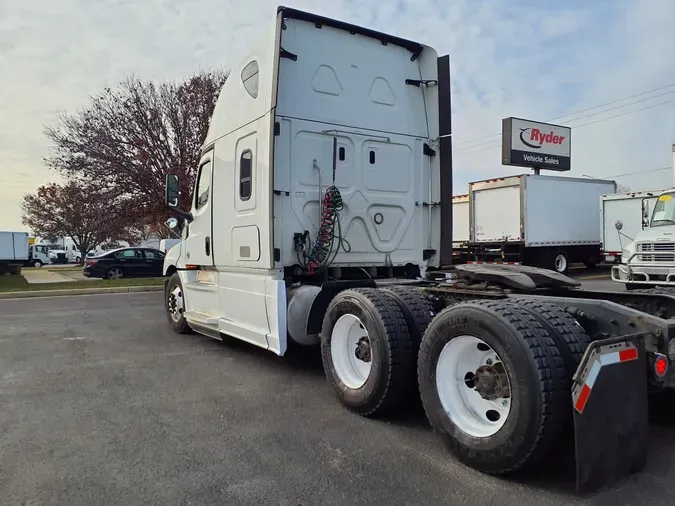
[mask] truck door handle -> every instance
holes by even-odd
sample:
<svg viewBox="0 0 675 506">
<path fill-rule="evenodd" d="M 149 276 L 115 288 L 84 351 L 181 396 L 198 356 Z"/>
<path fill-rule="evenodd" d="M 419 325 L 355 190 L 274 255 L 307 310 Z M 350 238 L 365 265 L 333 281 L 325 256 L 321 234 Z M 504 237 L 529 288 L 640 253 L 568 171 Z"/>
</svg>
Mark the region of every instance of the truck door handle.
<svg viewBox="0 0 675 506">
<path fill-rule="evenodd" d="M 205 251 L 207 256 L 210 256 L 210 238 L 208 235 L 205 239 Z"/>
</svg>

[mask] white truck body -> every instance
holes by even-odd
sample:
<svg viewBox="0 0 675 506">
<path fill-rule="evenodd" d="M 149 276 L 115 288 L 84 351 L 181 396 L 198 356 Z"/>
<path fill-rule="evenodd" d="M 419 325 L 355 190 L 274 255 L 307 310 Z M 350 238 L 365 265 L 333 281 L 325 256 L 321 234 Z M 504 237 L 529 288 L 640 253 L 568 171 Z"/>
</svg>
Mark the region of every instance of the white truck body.
<svg viewBox="0 0 675 506">
<path fill-rule="evenodd" d="M 599 262 L 601 238 L 599 204 L 602 195 L 616 192 L 615 181 L 525 174 L 469 183 L 470 216 L 470 243 L 477 248 L 479 258 L 484 255 L 506 259 L 507 255 L 519 262 L 552 267 L 564 273 L 570 261 Z"/>
<path fill-rule="evenodd" d="M 172 248 L 181 242 L 181 240 L 179 239 L 161 239 L 159 242 L 159 248 L 157 248 L 165 254 Z"/>
<path fill-rule="evenodd" d="M 22 232 L 0 231 L 0 263 L 7 264 L 22 264 L 29 260 L 29 234 Z"/>
<path fill-rule="evenodd" d="M 283 355 L 286 349 L 287 309 L 294 294 L 287 290 L 287 280 L 293 276 L 316 240 L 327 188 L 333 184 L 340 192 L 345 207 L 339 214 L 339 233 L 344 241 L 330 264 L 330 276 L 336 279 L 354 272 L 362 278 L 379 269 L 397 272 L 415 268 L 421 274 L 440 263 L 440 206 L 431 204 L 441 200 L 439 141 L 439 112 L 438 55 L 432 48 L 410 41 L 285 8 L 280 8 L 274 28 L 233 71 L 221 90 L 203 147 L 187 238 L 170 250 L 165 262 L 165 273 L 177 268 L 185 290 L 186 318 L 192 326 L 209 335 L 227 334 Z"/>
<path fill-rule="evenodd" d="M 461 246 L 470 240 L 469 211 L 469 196 L 467 194 L 453 196 L 453 245 Z"/>
<path fill-rule="evenodd" d="M 652 191 L 645 191 L 606 195 L 602 196 L 600 205 L 602 245 L 605 262 L 615 262 L 620 261 L 623 248 L 629 243 L 633 241 L 643 229 L 643 224 L 648 225 L 649 217 L 654 204 L 663 190 L 656 190 Z M 621 230 L 617 230 L 616 222 L 621 222 Z M 646 203 L 645 213 L 643 217 L 643 199 Z"/>
<path fill-rule="evenodd" d="M 671 189 L 662 192 L 650 207 L 649 202 L 645 200 L 642 214 L 649 216 L 648 227 L 638 232 L 633 240 L 624 245 L 621 257 L 621 264 L 612 267 L 612 280 L 625 284 L 627 288 L 635 288 L 655 286 L 675 286 L 675 189 Z"/>
<path fill-rule="evenodd" d="M 455 195 L 452 199 L 453 209 L 452 220 L 453 224 L 452 233 L 453 260 L 453 264 L 458 264 L 465 263 L 468 259 L 468 245 L 470 237 L 469 216 L 469 197 L 467 193 L 464 195 Z"/>
</svg>

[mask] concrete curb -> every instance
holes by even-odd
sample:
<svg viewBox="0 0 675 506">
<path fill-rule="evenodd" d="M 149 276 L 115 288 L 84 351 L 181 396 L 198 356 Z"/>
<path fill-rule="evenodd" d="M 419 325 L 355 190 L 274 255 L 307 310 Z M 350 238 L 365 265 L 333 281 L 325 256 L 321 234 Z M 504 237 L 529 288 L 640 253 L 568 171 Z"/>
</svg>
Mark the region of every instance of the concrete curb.
<svg viewBox="0 0 675 506">
<path fill-rule="evenodd" d="M 163 291 L 164 285 L 152 285 L 150 286 L 134 286 L 122 287 L 100 288 L 69 289 L 55 290 L 20 291 L 12 292 L 0 292 L 0 299 L 9 299 L 30 298 L 41 297 L 64 296 L 90 295 L 99 294 L 133 293 Z"/>
</svg>

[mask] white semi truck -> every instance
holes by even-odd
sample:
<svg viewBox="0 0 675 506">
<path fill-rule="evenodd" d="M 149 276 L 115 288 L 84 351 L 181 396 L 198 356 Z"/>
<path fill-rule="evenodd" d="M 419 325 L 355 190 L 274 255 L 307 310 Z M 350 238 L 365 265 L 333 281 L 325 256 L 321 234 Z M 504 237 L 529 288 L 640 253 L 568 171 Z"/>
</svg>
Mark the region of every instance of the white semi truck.
<svg viewBox="0 0 675 506">
<path fill-rule="evenodd" d="M 616 193 L 615 181 L 605 180 L 524 174 L 516 176 L 496 178 L 469 183 L 470 234 L 470 258 L 480 261 L 514 262 L 551 269 L 561 273 L 566 273 L 571 262 L 581 262 L 590 267 L 601 262 L 600 215 L 597 206 L 602 195 Z"/>
<path fill-rule="evenodd" d="M 460 460 L 486 473 L 505 474 L 544 465 L 557 457 L 567 427 L 573 426 L 578 490 L 584 493 L 642 469 L 647 459 L 647 394 L 673 385 L 670 363 L 675 347 L 675 298 L 662 294 L 580 291 L 578 282 L 550 270 L 524 266 L 466 265 L 440 269 L 452 263 L 453 243 L 450 65 L 448 56 L 438 57 L 433 47 L 306 12 L 279 7 L 274 25 L 222 87 L 202 150 L 191 209 L 178 209 L 180 183 L 176 175 L 167 175 L 166 205 L 185 221 L 182 239 L 165 257 L 165 312 L 171 328 L 179 334 L 194 331 L 218 339 L 239 339 L 282 356 L 293 346 L 320 346 L 326 376 L 338 401 L 363 417 L 405 409 L 410 396 L 420 396 L 431 425 Z M 657 315 L 649 313 L 654 306 L 665 309 Z"/>
<path fill-rule="evenodd" d="M 620 263 L 623 249 L 648 225 L 651 211 L 654 204 L 663 190 L 641 191 L 603 195 L 600 202 L 602 249 L 604 261 L 610 263 Z"/>
</svg>

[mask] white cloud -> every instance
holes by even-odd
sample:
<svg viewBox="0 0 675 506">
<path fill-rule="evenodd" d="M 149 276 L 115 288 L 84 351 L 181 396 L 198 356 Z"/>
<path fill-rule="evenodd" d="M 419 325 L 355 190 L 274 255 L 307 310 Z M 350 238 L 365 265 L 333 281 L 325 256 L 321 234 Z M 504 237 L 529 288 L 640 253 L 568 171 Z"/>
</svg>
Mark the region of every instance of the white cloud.
<svg viewBox="0 0 675 506">
<path fill-rule="evenodd" d="M 669 48 L 675 47 L 675 33 L 671 27 L 675 14 L 675 3 L 668 0 L 569 1 L 555 6 L 534 1 L 466 0 L 369 1 L 335 0 L 318 8 L 315 1 L 297 0 L 293 6 L 427 43 L 451 55 L 453 74 L 453 126 L 457 145 L 455 183 L 459 193 L 469 180 L 522 171 L 500 166 L 498 142 L 478 144 L 473 150 L 461 142 L 499 132 L 502 117 L 513 115 L 545 120 L 675 81 L 675 62 L 668 58 Z M 21 229 L 19 204 L 23 195 L 55 177 L 41 165 L 48 148 L 42 125 L 53 123 L 59 110 L 75 110 L 85 104 L 88 96 L 132 72 L 142 77 L 164 79 L 187 76 L 196 69 L 236 64 L 249 42 L 274 19 L 277 3 L 265 0 L 146 0 L 142 2 L 127 0 L 34 0 L 30 2 L 3 2 L 0 6 L 0 173 L 4 192 L 0 204 L 0 229 Z M 675 140 L 675 103 L 573 131 L 573 175 L 609 176 L 670 165 L 670 143 Z M 669 170 L 619 180 L 636 188 L 670 185 L 672 176 Z M 675 98 L 675 93 L 631 107 L 637 108 Z M 581 124 L 604 116 L 596 116 L 570 124 Z"/>
</svg>

